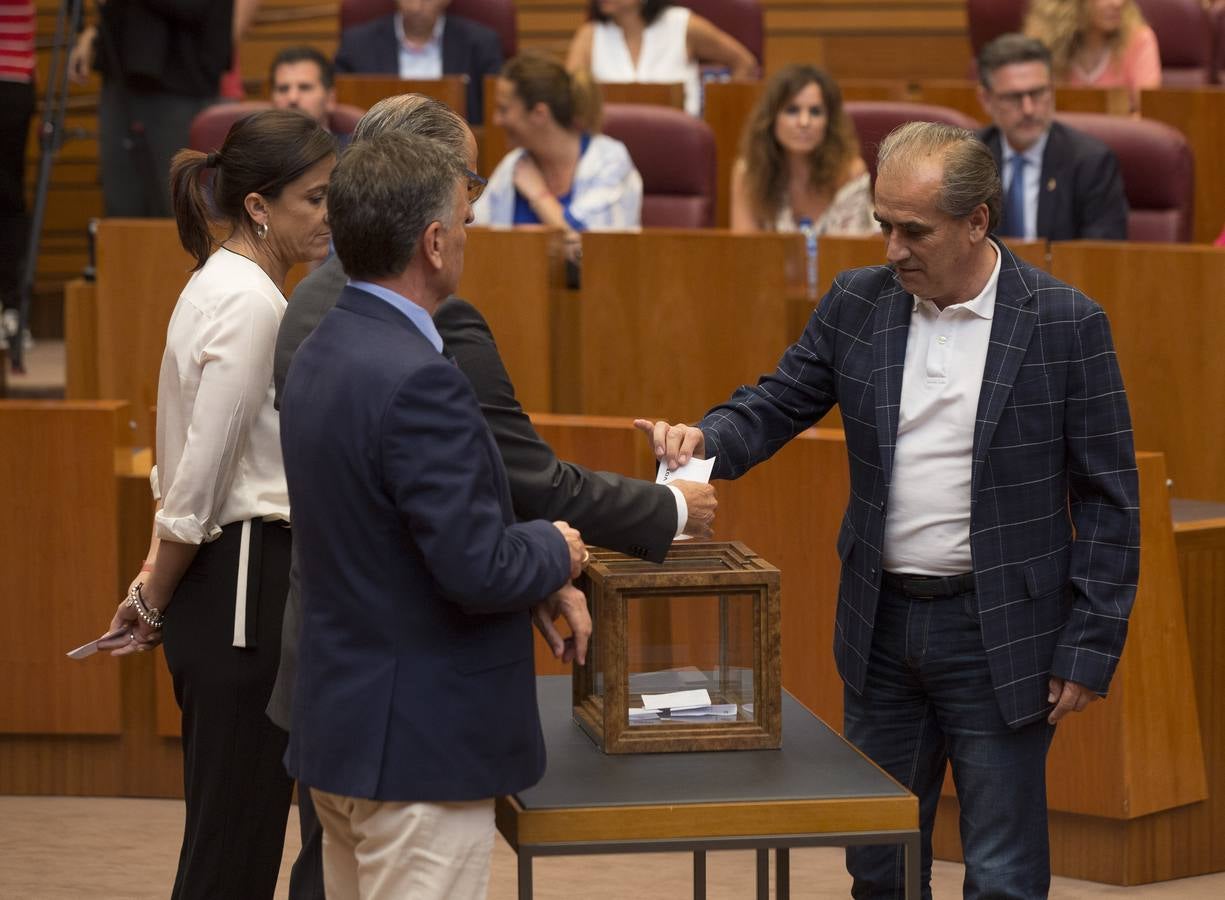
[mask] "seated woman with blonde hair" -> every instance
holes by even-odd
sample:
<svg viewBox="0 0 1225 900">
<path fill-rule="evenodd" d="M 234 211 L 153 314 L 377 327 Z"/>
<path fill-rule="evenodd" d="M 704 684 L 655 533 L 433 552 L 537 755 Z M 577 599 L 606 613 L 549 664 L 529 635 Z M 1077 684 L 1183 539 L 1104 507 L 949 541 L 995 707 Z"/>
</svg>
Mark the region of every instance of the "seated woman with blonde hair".
<svg viewBox="0 0 1225 900">
<path fill-rule="evenodd" d="M 600 102 L 597 88 L 586 73 L 569 74 L 558 62 L 542 56 L 525 54 L 508 61 L 497 81 L 494 123 L 503 129 L 511 145 L 516 147 L 500 161 L 490 177 L 487 188 L 474 207 L 475 223 L 492 225 L 545 224 L 564 229 L 574 258 L 579 233 L 588 229 L 629 228 L 641 225 L 642 181 L 623 142 L 595 132 L 599 124 Z"/>
<path fill-rule="evenodd" d="M 1138 109 L 1140 90 L 1161 86 L 1161 63 L 1156 35 L 1147 24 L 1134 0 L 1034 0 L 1025 21 L 1024 33 L 1042 41 L 1051 50 L 1053 72 L 1057 81 L 1073 86 L 1124 87 L 1129 89 L 1133 111 Z"/>
<path fill-rule="evenodd" d="M 744 45 L 706 19 L 681 6 L 670 5 L 666 0 L 590 0 L 589 20 L 580 27 L 570 44 L 566 66 L 571 72 L 590 70 L 597 82 L 683 83 L 685 109 L 692 115 L 700 115 L 701 109 L 700 62 L 726 66 L 733 78 L 751 78 L 757 73 L 756 60 Z"/>
<path fill-rule="evenodd" d="M 861 156 L 853 125 L 843 109 L 840 89 L 827 72 L 807 65 L 790 65 L 769 80 L 741 136 L 740 155 L 733 166 L 731 192 L 731 229 L 738 232 L 796 231 L 801 220 L 811 220 L 816 232 L 852 235 L 876 233 L 868 169 Z"/>
</svg>

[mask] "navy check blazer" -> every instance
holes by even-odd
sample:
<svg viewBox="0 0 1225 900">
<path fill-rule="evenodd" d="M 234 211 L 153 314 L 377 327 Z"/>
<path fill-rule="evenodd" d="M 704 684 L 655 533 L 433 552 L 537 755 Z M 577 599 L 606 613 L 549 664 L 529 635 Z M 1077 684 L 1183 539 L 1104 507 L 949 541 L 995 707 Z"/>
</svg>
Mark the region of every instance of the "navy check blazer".
<svg viewBox="0 0 1225 900">
<path fill-rule="evenodd" d="M 976 607 L 997 700 L 1005 720 L 1014 728 L 1046 716 L 1049 676 L 1075 681 L 1104 696 L 1123 648 L 1139 570 L 1138 484 L 1128 407 L 1107 319 L 1102 309 L 1078 290 L 1019 260 L 999 243 L 1002 261 L 973 441 L 970 538 L 976 589 Z M 913 301 L 888 266 L 844 271 L 821 301 L 800 339 L 787 349 L 774 372 L 739 390 L 701 420 L 708 456 L 717 456 L 713 477 L 736 478 L 816 422 L 837 402 L 843 419 L 850 466 L 850 497 L 836 545 L 842 565 L 834 640 L 836 663 L 845 682 L 858 693 L 864 685 L 880 588 L 882 548 L 897 429 L 903 370 Z"/>
</svg>

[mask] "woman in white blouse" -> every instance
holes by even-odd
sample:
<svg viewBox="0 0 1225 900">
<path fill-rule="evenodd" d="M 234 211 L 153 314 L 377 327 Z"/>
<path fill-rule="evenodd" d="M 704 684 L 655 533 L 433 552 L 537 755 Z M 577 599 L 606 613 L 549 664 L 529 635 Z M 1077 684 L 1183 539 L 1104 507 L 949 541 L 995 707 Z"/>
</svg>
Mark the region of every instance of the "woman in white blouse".
<svg viewBox="0 0 1225 900">
<path fill-rule="evenodd" d="M 503 128 L 510 144 L 516 147 L 499 162 L 474 210 L 475 223 L 490 225 L 546 224 L 565 230 L 570 259 L 578 257 L 579 234 L 585 230 L 639 227 L 641 214 L 642 181 L 623 143 L 594 131 L 601 115 L 598 91 L 586 72 L 571 76 L 556 60 L 525 53 L 508 61 L 496 83 L 495 125 Z"/>
<path fill-rule="evenodd" d="M 726 66 L 733 78 L 752 78 L 757 72 L 756 60 L 743 44 L 702 17 L 681 6 L 670 5 L 666 0 L 590 0 L 589 20 L 579 28 L 571 42 L 567 57 L 567 67 L 571 72 L 591 71 L 597 82 L 616 82 L 683 83 L 685 92 L 685 110 L 696 117 L 702 111 L 698 62 Z"/>
<path fill-rule="evenodd" d="M 738 232 L 795 231 L 803 220 L 811 222 L 817 234 L 863 235 L 876 233 L 869 172 L 860 154 L 854 126 L 843 107 L 839 86 L 825 71 L 806 65 L 789 65 L 778 72 L 768 82 L 742 133 L 739 157 L 733 165 L 730 200 L 731 229 Z"/>
<path fill-rule="evenodd" d="M 173 898 L 268 898 L 274 895 L 292 786 L 282 764 L 286 735 L 263 714 L 277 669 L 290 557 L 289 511 L 272 380 L 274 342 L 286 304 L 282 289 L 292 264 L 325 258 L 330 246 L 325 197 L 335 158 L 334 140 L 312 120 L 294 111 L 267 111 L 246 118 L 232 128 L 219 152 L 180 151 L 171 168 L 172 196 L 181 242 L 197 264 L 172 313 L 159 379 L 154 494 L 158 501 L 148 555 L 111 625 L 118 634 L 105 643 L 120 654 L 149 649 L 162 641 L 182 716 L 186 823 Z M 200 181 L 211 170 L 213 217 Z"/>
</svg>

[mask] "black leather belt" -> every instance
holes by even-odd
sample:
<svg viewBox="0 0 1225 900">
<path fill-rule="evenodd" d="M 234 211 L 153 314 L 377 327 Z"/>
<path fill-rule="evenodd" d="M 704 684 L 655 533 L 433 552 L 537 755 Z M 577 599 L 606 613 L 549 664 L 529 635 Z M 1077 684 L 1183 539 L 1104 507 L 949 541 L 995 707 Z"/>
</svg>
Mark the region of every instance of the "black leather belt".
<svg viewBox="0 0 1225 900">
<path fill-rule="evenodd" d="M 949 576 L 933 576 L 893 573 L 886 571 L 883 575 L 883 582 L 885 586 L 908 597 L 916 599 L 930 599 L 955 596 L 975 591 L 973 572 Z"/>
</svg>

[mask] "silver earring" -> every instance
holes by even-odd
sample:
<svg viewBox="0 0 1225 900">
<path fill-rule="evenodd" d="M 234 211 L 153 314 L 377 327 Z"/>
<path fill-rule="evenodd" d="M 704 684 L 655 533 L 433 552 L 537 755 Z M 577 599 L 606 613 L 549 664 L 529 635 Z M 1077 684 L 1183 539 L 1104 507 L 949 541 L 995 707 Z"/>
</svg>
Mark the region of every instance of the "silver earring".
<svg viewBox="0 0 1225 900">
<path fill-rule="evenodd" d="M 269 230 L 267 223 L 257 223 L 255 227 L 255 233 L 259 239 L 266 239 Z"/>
</svg>

